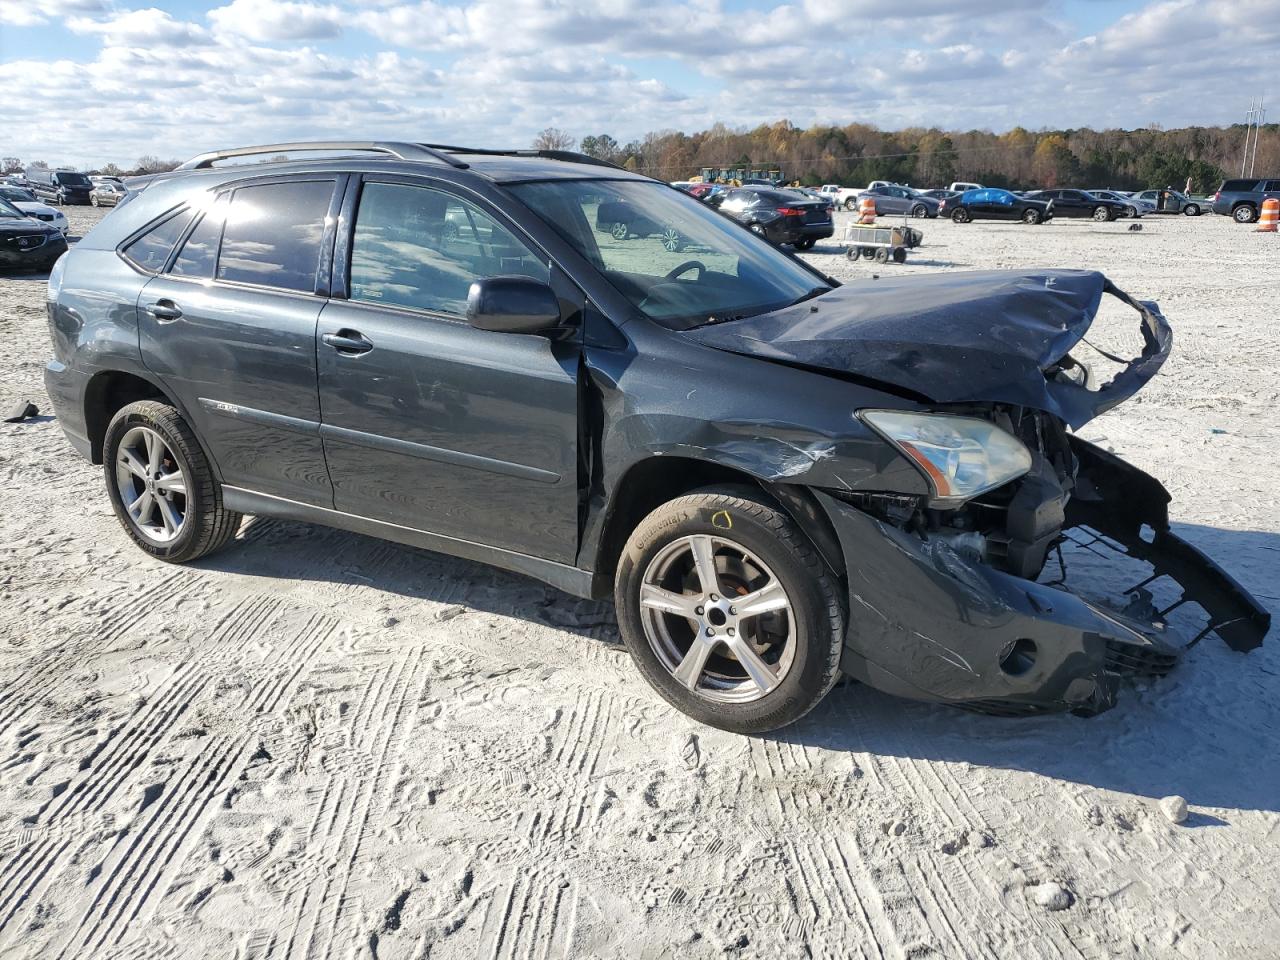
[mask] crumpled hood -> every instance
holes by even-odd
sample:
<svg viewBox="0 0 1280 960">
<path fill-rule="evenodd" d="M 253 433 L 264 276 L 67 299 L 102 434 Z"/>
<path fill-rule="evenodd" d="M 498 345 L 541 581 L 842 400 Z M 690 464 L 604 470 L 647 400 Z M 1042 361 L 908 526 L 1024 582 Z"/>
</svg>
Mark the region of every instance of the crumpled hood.
<svg viewBox="0 0 1280 960">
<path fill-rule="evenodd" d="M 684 334 L 699 342 L 722 350 L 848 374 L 937 403 L 1001 402 L 1043 409 L 1077 427 L 1137 392 L 1163 364 L 1171 346 L 1171 331 L 1155 304 L 1138 302 L 1117 289 L 1102 274 L 1086 270 L 956 272 L 849 283 L 817 298 L 767 314 L 698 328 Z M 1044 372 L 1080 341 L 1094 320 L 1104 293 L 1116 296 L 1140 313 L 1145 348 L 1109 383 L 1093 391 L 1075 383 L 1046 378 Z"/>
</svg>

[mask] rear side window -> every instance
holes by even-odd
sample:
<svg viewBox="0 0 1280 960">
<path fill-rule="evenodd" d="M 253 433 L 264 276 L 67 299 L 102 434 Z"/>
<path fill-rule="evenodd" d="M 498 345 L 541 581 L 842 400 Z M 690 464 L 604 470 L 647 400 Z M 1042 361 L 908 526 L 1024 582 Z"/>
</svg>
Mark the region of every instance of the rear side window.
<svg viewBox="0 0 1280 960">
<path fill-rule="evenodd" d="M 363 185 L 353 238 L 350 271 L 350 297 L 356 300 L 463 316 L 471 282 L 484 277 L 517 274 L 548 280 L 548 267 L 520 240 L 476 206 L 449 193 L 427 187 L 375 182 Z"/>
<path fill-rule="evenodd" d="M 327 181 L 299 181 L 242 187 L 234 191 L 227 214 L 216 272 L 216 278 L 304 292 L 314 292 L 325 223 L 335 183 Z"/>
<path fill-rule="evenodd" d="M 1267 181 L 1264 188 L 1266 192 L 1280 192 L 1280 180 L 1271 180 Z"/>
<path fill-rule="evenodd" d="M 157 272 L 163 269 L 177 241 L 187 227 L 192 215 L 191 210 L 183 210 L 158 224 L 131 242 L 122 251 L 123 256 L 140 269 L 150 272 Z"/>
<path fill-rule="evenodd" d="M 1236 179 L 1227 181 L 1223 184 L 1222 191 L 1227 192 L 1252 192 L 1257 186 L 1257 180 Z"/>
<path fill-rule="evenodd" d="M 227 208 L 227 196 L 223 194 L 201 218 L 189 235 L 169 272 L 174 275 L 200 279 L 213 279 Z"/>
</svg>

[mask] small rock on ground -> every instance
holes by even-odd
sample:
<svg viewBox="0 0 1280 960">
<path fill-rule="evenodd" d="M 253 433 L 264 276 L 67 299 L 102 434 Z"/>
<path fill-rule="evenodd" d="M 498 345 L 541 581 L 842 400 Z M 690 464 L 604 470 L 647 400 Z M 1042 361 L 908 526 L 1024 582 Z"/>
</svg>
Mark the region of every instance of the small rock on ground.
<svg viewBox="0 0 1280 960">
<path fill-rule="evenodd" d="M 1172 795 L 1162 799 L 1159 804 L 1161 810 L 1171 823 L 1179 824 L 1184 822 L 1188 815 L 1188 806 L 1186 801 L 1182 796 Z"/>
<path fill-rule="evenodd" d="M 1066 909 L 1071 906 L 1073 899 L 1069 891 L 1060 884 L 1054 881 L 1047 882 L 1028 887 L 1027 891 L 1036 904 L 1050 911 L 1058 911 Z"/>
</svg>

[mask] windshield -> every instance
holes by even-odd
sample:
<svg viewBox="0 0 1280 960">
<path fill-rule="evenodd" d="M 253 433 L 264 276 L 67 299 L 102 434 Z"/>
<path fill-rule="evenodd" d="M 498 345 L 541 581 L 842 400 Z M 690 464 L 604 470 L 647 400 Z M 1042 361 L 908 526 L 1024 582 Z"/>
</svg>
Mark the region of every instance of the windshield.
<svg viewBox="0 0 1280 960">
<path fill-rule="evenodd" d="M 25 214 L 17 208 L 12 205 L 7 199 L 0 198 L 0 218 L 14 218 L 25 219 Z"/>
<path fill-rule="evenodd" d="M 597 268 L 613 287 L 648 317 L 672 329 L 688 329 L 704 324 L 768 312 L 831 289 L 817 274 L 688 195 L 656 182 L 595 180 L 540 182 L 512 185 L 511 191 Z"/>
<path fill-rule="evenodd" d="M 25 202 L 35 202 L 35 196 L 28 191 L 15 187 L 0 187 L 0 198 L 10 201 Z"/>
<path fill-rule="evenodd" d="M 56 177 L 60 185 L 78 187 L 89 187 L 91 184 L 86 175 L 81 173 L 67 172 L 57 172 Z"/>
</svg>

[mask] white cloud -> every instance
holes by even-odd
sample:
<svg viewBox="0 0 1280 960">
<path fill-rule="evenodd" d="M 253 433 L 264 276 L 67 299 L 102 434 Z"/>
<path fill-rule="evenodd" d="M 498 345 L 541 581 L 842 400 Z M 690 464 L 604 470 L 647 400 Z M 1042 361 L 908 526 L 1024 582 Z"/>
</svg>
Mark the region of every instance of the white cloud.
<svg viewBox="0 0 1280 960">
<path fill-rule="evenodd" d="M 37 3 L 26 0 L 0 0 L 0 24 L 6 24 L 17 27 L 39 26 L 47 23 L 51 20 L 73 15 L 89 15 L 101 13 L 105 8 L 104 0 L 43 0 Z"/>
<path fill-rule="evenodd" d="M 244 37 L 259 42 L 310 40 L 336 37 L 341 33 L 344 14 L 337 6 L 279 0 L 234 0 L 229 5 L 211 10 L 207 15 L 216 30 L 222 33 Z"/>
<path fill-rule="evenodd" d="M 656 129 L 702 129 L 715 122 L 752 126 L 786 118 L 797 124 L 866 122 L 888 127 L 1057 127 L 1230 122 L 1242 112 L 1250 91 L 1264 89 L 1271 64 L 1259 52 L 1280 42 L 1280 24 L 1267 20 L 1275 0 L 1153 0 L 1086 38 L 1065 19 L 1057 0 L 921 0 L 910 20 L 885 18 L 880 0 L 800 0 L 746 13 L 731 13 L 720 0 L 400 0 L 212 0 L 208 14 L 185 19 L 160 9 L 114 6 L 104 14 L 96 0 L 43 0 L 23 5 L 101 43 L 96 55 L 77 60 L 8 42 L 9 57 L 21 48 L 23 61 L 0 62 L 0 88 L 6 92 L 7 151 L 60 163 L 130 162 L 142 153 L 182 156 L 226 144 L 342 136 L 415 138 L 520 146 L 548 124 L 580 134 L 609 132 L 622 141 Z M 15 36 L 11 0 L 0 0 Z M 111 123 L 86 124 L 86 116 L 110 116 Z"/>
</svg>

